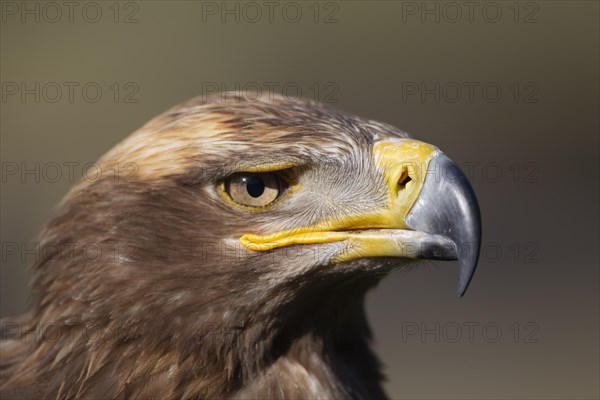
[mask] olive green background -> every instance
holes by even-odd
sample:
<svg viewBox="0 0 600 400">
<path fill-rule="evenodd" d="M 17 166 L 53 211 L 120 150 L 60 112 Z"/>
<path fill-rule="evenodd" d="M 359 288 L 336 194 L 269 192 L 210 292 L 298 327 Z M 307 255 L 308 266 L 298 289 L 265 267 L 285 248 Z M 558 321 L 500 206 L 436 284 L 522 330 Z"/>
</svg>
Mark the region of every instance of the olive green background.
<svg viewBox="0 0 600 400">
<path fill-rule="evenodd" d="M 392 398 L 447 399 L 597 399 L 599 395 L 599 210 L 599 2 L 593 1 L 480 2 L 469 19 L 468 9 L 459 3 L 380 1 L 353 1 L 318 4 L 316 19 L 314 2 L 277 3 L 271 21 L 261 0 L 262 17 L 257 17 L 254 5 L 233 2 L 151 1 L 120 3 L 116 24 L 113 1 L 96 3 L 85 10 L 91 20 L 97 7 L 103 10 L 98 22 L 88 22 L 82 15 L 85 2 L 77 3 L 71 23 L 64 7 L 58 21 L 54 10 L 36 2 L 26 2 L 29 8 L 40 7 L 40 23 L 31 15 L 12 14 L 14 3 L 4 1 L 1 28 L 1 157 L 3 168 L 1 199 L 1 316 L 9 316 L 27 309 L 27 269 L 33 258 L 25 249 L 33 244 L 36 232 L 71 185 L 65 161 L 80 163 L 72 170 L 78 179 L 85 163 L 92 162 L 129 133 L 163 110 L 217 85 L 227 89 L 275 86 L 292 97 L 299 86 L 304 96 L 325 100 L 339 109 L 399 126 L 417 138 L 437 145 L 462 166 L 472 165 L 471 178 L 481 204 L 484 226 L 482 259 L 470 288 L 463 300 L 456 297 L 457 268 L 453 263 L 428 264 L 408 273 L 394 273 L 369 295 L 367 305 L 374 336 L 374 346 L 387 368 L 387 391 Z M 39 162 L 40 178 L 8 174 L 8 167 L 33 168 Z M 10 94 L 16 85 L 35 90 L 35 82 L 40 82 L 39 103 L 33 94 Z M 239 23 L 229 14 L 221 22 L 222 7 L 239 8 Z M 74 98 L 70 101 L 64 82 L 75 82 Z M 102 96 L 93 103 L 93 86 L 101 86 Z M 54 84 L 65 89 L 54 103 Z M 425 8 L 439 11 L 439 23 L 435 14 L 419 14 Z M 6 249 L 15 244 L 22 250 L 16 255 Z M 298 8 L 303 14 L 298 22 L 291 22 Z M 63 165 L 59 179 L 52 163 Z M 119 87 L 120 99 L 114 100 L 114 88 Z M 461 8 L 462 17 L 456 17 L 456 5 Z M 503 93 L 495 100 L 498 86 Z"/>
</svg>

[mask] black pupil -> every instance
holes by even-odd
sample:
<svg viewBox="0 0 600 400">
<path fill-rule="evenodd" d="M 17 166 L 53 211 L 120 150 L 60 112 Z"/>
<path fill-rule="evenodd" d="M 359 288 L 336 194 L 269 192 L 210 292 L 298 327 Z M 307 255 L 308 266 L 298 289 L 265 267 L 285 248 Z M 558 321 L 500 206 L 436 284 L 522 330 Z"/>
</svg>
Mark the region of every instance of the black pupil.
<svg viewBox="0 0 600 400">
<path fill-rule="evenodd" d="M 246 179 L 246 185 L 248 194 L 253 197 L 256 198 L 260 197 L 264 192 L 265 188 L 265 185 L 263 181 L 260 177 L 253 176 Z"/>
</svg>

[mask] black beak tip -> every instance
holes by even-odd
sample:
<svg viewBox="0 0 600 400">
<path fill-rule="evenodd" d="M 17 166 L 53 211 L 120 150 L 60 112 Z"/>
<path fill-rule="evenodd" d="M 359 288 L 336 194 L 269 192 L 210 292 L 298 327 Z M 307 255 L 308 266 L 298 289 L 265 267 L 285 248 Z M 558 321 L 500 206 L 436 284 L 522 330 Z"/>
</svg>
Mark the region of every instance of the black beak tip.
<svg viewBox="0 0 600 400">
<path fill-rule="evenodd" d="M 481 219 L 479 207 L 474 197 L 473 198 L 471 207 L 472 211 L 471 215 L 472 220 L 465 231 L 465 242 L 459 243 L 457 247 L 459 248 L 458 254 L 459 264 L 459 280 L 457 290 L 459 298 L 463 297 L 473 277 L 477 266 L 480 253 L 481 233 Z"/>
<path fill-rule="evenodd" d="M 459 277 L 459 281 L 457 289 L 457 294 L 459 298 L 463 297 L 472 279 L 476 265 L 468 266 L 470 265 L 461 265 L 460 268 L 461 272 Z"/>
</svg>

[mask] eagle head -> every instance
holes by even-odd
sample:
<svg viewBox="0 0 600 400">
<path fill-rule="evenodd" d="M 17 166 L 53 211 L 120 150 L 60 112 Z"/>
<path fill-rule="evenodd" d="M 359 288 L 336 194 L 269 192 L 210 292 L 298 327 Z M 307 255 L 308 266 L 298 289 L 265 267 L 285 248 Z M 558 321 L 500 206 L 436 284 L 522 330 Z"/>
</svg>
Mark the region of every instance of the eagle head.
<svg viewBox="0 0 600 400">
<path fill-rule="evenodd" d="M 438 147 L 409 138 L 407 134 L 392 126 L 346 114 L 311 101 L 291 101 L 280 97 L 253 101 L 238 93 L 222 93 L 208 98 L 194 99 L 159 115 L 108 152 L 96 165 L 103 172 L 101 178 L 82 180 L 69 192 L 41 233 L 41 258 L 33 267 L 34 302 L 31 311 L 5 334 L 1 371 L 4 394 L 62 398 L 196 398 L 219 397 L 250 398 L 384 398 L 378 361 L 369 348 L 369 333 L 363 306 L 365 293 L 390 271 L 415 265 L 418 259 L 459 260 L 458 294 L 462 296 L 474 272 L 479 252 L 480 216 L 474 192 L 460 169 Z M 31 332 L 52 326 L 57 332 L 50 341 Z"/>
</svg>

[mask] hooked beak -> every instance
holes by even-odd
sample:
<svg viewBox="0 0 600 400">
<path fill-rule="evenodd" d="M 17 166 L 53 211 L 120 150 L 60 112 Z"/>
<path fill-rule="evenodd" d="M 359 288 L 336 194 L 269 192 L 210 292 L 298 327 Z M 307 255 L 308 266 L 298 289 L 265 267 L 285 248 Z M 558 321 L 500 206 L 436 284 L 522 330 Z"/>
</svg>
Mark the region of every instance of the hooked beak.
<svg viewBox="0 0 600 400">
<path fill-rule="evenodd" d="M 297 228 L 267 235 L 246 234 L 240 238 L 240 243 L 251 250 L 266 251 L 285 246 L 345 241 L 349 246 L 332 258 L 331 262 L 344 262 L 359 258 L 374 257 L 396 257 L 439 260 L 458 260 L 460 271 L 457 293 L 460 297 L 464 294 L 474 273 L 479 255 L 481 224 L 479 207 L 473 190 L 466 177 L 459 167 L 437 148 L 426 143 L 410 139 L 397 139 L 375 143 L 373 150 L 374 162 L 385 178 L 388 197 L 384 208 L 362 214 L 322 221 L 314 226 Z"/>
<path fill-rule="evenodd" d="M 426 178 L 420 195 L 405 219 L 408 226 L 416 231 L 438 235 L 451 240 L 456 247 L 456 258 L 459 262 L 459 281 L 457 291 L 459 296 L 463 296 L 472 278 L 478 261 L 481 233 L 481 222 L 479 206 L 473 190 L 466 177 L 459 167 L 441 152 L 432 158 L 429 165 L 430 170 L 442 171 L 441 175 L 436 178 L 436 174 L 431 174 Z"/>
</svg>

